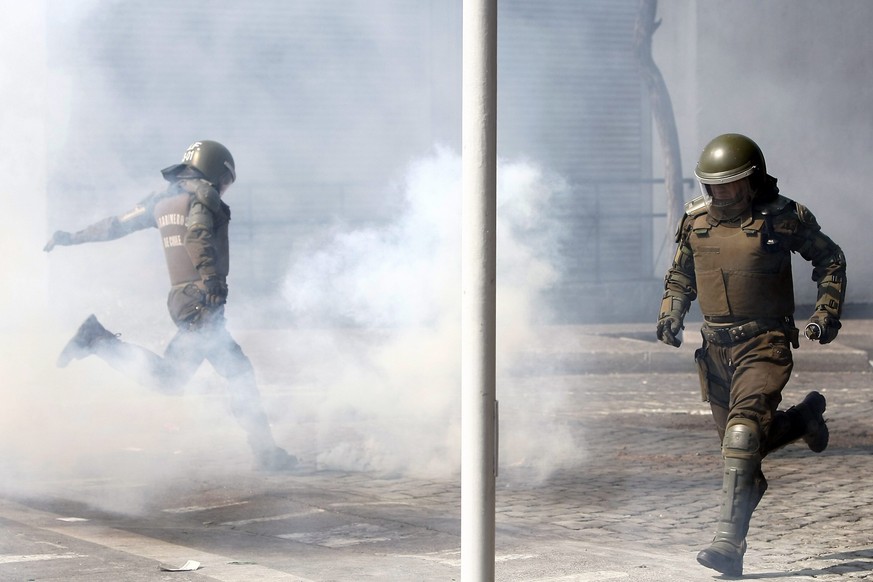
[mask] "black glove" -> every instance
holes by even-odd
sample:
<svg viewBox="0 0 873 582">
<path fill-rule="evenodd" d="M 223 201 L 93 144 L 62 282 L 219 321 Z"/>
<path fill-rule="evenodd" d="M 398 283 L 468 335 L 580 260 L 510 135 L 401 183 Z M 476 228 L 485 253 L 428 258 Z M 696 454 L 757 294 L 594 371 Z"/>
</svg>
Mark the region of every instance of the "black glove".
<svg viewBox="0 0 873 582">
<path fill-rule="evenodd" d="M 209 277 L 203 282 L 206 290 L 205 305 L 212 307 L 217 307 L 225 304 L 228 292 L 227 285 L 217 277 Z"/>
<path fill-rule="evenodd" d="M 661 317 L 658 322 L 656 331 L 657 339 L 668 345 L 675 347 L 681 346 L 681 341 L 678 336 L 683 327 L 682 319 L 672 314 L 668 314 Z"/>
<path fill-rule="evenodd" d="M 825 344 L 829 343 L 835 339 L 841 326 L 839 319 L 825 312 L 816 312 L 809 320 L 804 331 L 806 337 L 810 340 Z"/>
<path fill-rule="evenodd" d="M 46 252 L 50 252 L 57 245 L 67 246 L 73 244 L 71 233 L 59 230 L 54 233 L 49 241 L 45 245 L 43 250 Z"/>
</svg>

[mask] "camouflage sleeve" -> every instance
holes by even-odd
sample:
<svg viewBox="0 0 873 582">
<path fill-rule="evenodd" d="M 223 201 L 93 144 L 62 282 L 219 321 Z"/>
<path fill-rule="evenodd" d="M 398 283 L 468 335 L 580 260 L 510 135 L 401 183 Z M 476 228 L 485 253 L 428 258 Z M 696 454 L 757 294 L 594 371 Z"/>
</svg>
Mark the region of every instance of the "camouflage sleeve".
<svg viewBox="0 0 873 582">
<path fill-rule="evenodd" d="M 77 232 L 70 234 L 70 244 L 79 244 L 91 242 L 105 241 L 117 239 L 136 231 L 151 227 L 156 227 L 152 211 L 154 196 L 150 196 L 122 215 L 114 216 L 103 219 Z"/>
<path fill-rule="evenodd" d="M 846 261 L 843 251 L 833 240 L 823 233 L 814 215 L 804 205 L 796 204 L 798 223 L 792 242 L 792 249 L 813 265 L 812 279 L 818 285 L 818 291 L 815 312 L 825 312 L 832 317 L 840 318 L 846 290 Z"/>
<path fill-rule="evenodd" d="M 193 190 L 193 199 L 186 222 L 187 230 L 185 241 L 185 247 L 203 282 L 217 275 L 217 251 L 215 237 L 215 214 L 220 208 L 220 198 L 216 190 L 204 182 Z"/>
<path fill-rule="evenodd" d="M 688 243 L 688 234 L 690 226 L 690 218 L 686 215 L 681 221 L 676 237 L 678 245 L 672 264 L 665 277 L 665 292 L 662 300 L 659 317 L 660 318 L 670 315 L 683 319 L 690 306 L 691 302 L 695 300 L 697 295 L 696 286 L 696 278 L 692 251 Z"/>
</svg>

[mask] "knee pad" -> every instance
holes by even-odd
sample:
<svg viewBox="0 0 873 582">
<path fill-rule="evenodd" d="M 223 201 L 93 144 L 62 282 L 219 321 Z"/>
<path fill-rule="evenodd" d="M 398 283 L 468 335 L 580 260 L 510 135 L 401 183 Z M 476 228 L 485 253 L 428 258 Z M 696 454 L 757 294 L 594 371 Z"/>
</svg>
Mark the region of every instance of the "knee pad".
<svg viewBox="0 0 873 582">
<path fill-rule="evenodd" d="M 750 458 L 757 457 L 760 453 L 760 442 L 761 440 L 760 431 L 757 425 L 745 419 L 734 419 L 728 425 L 725 430 L 725 434 L 722 446 L 722 450 L 724 458 Z"/>
</svg>

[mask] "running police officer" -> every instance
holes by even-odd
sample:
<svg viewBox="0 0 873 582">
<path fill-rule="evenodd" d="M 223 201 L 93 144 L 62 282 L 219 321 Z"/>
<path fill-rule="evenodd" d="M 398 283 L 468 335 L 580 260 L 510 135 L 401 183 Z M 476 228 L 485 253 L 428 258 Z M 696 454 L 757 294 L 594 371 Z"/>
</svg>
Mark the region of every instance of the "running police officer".
<svg viewBox="0 0 873 582">
<path fill-rule="evenodd" d="M 683 321 L 691 302 L 697 299 L 704 318 L 702 329 L 703 345 L 695 353 L 704 400 L 709 402 L 721 442 L 724 465 L 722 509 L 713 542 L 696 557 L 702 565 L 728 575 L 741 576 L 750 517 L 768 486 L 761 469 L 761 460 L 772 451 L 802 437 L 811 450 L 819 453 L 827 447 L 829 434 L 823 416 L 826 398 L 814 391 L 799 404 L 787 410 L 777 410 L 793 366 L 791 347 L 797 348 L 799 332 L 795 325 L 791 254 L 797 253 L 812 264 L 818 291 L 814 312 L 805 328 L 806 336 L 823 344 L 833 341 L 841 327 L 840 318 L 846 287 L 846 261 L 841 248 L 822 232 L 813 214 L 804 206 L 779 194 L 775 179 L 766 172 L 764 156 L 758 146 L 745 135 L 727 134 L 714 138 L 701 153 L 695 172 L 703 195 L 686 204 L 686 213 L 680 223 L 676 238 L 678 247 L 672 266 L 667 272 L 656 337 L 678 348 Z"/>
<path fill-rule="evenodd" d="M 102 220 L 78 232 L 56 231 L 44 248 L 47 252 L 58 246 L 116 239 L 145 228 L 159 228 L 170 280 L 168 310 L 178 329 L 162 356 L 121 340 L 102 326 L 93 314 L 88 317 L 61 353 L 57 366 L 64 367 L 72 360 L 95 354 L 117 369 L 131 375 L 143 384 L 167 394 L 179 394 L 202 362 L 207 359 L 217 372 L 227 380 L 233 413 L 247 435 L 258 468 L 266 470 L 288 470 L 297 464 L 296 458 L 277 446 L 261 403 L 252 364 L 226 328 L 224 311 L 228 290 L 226 281 L 229 269 L 228 227 L 231 210 L 221 198 L 236 178 L 234 159 L 228 149 L 218 142 L 205 140 L 193 143 L 185 152 L 181 162 L 161 171 L 169 184 L 165 191 L 149 196 L 127 213 Z"/>
</svg>

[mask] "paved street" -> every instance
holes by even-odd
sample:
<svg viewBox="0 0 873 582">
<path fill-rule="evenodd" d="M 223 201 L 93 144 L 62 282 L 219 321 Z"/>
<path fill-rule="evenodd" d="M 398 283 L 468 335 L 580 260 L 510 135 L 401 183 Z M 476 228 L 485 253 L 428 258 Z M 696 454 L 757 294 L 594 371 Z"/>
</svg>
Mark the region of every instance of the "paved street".
<svg viewBox="0 0 873 582">
<path fill-rule="evenodd" d="M 502 464 L 497 483 L 497 580 L 579 582 L 622 580 L 637 582 L 723 579 L 696 564 L 695 553 L 709 541 L 718 511 L 721 463 L 718 441 L 689 360 L 698 340 L 691 333 L 680 351 L 650 341 L 643 328 L 608 327 L 551 331 L 519 358 L 513 372 L 500 378 Z M 129 581 L 357 581 L 451 581 L 460 579 L 460 489 L 457 475 L 425 478 L 365 470 L 331 470 L 310 462 L 296 475 L 260 474 L 239 469 L 247 463 L 243 449 L 232 449 L 223 459 L 199 460 L 187 479 L 151 482 L 143 472 L 160 452 L 146 453 L 133 462 L 129 479 L 93 475 L 58 483 L 30 483 L 0 497 L 0 580 Z M 786 405 L 800 400 L 812 388 L 827 395 L 831 443 L 825 452 L 816 456 L 799 443 L 769 456 L 763 466 L 771 486 L 751 523 L 745 578 L 768 580 L 873 580 L 873 455 L 873 389 L 867 351 L 873 340 L 873 322 L 848 321 L 839 345 L 819 348 L 806 343 L 796 354 L 795 376 L 784 394 Z M 511 449 L 525 449 L 512 432 L 535 412 L 548 415 L 532 438 L 571 446 L 546 448 L 558 456 L 547 464 L 533 454 L 520 459 Z M 166 572 L 160 566 L 179 567 L 189 559 L 202 563 L 196 572 Z M 134 499 L 136 509 L 114 510 L 112 500 Z M 324 441 L 312 440 L 312 450 L 299 451 L 304 459 L 315 458 Z M 278 378 L 267 378 L 265 398 L 278 386 Z M 366 418 L 347 429 L 366 433 Z"/>
</svg>

